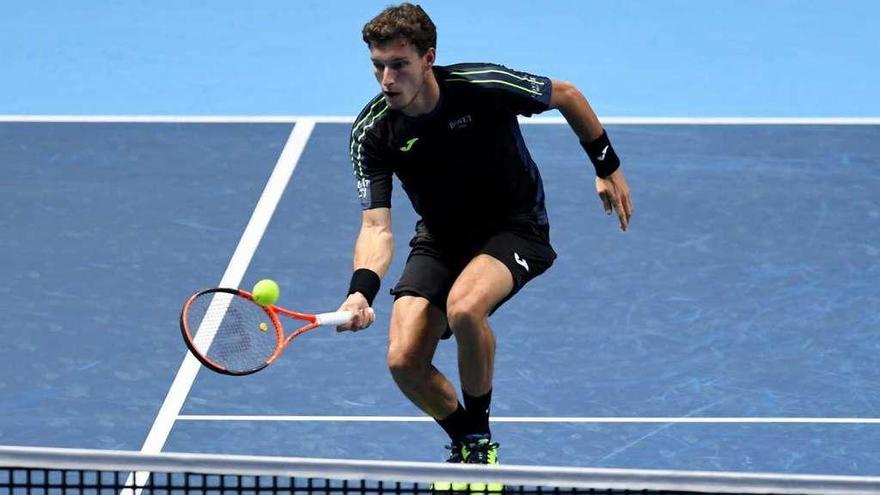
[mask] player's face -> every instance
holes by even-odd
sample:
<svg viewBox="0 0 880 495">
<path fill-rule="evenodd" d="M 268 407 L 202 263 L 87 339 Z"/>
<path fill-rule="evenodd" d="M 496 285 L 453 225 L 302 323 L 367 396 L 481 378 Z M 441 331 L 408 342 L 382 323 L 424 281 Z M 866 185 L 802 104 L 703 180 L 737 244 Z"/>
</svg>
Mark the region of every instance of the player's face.
<svg viewBox="0 0 880 495">
<path fill-rule="evenodd" d="M 391 109 L 402 110 L 414 102 L 421 93 L 434 61 L 435 53 L 433 48 L 429 49 L 423 56 L 419 56 L 417 49 L 409 41 L 402 39 L 397 39 L 389 42 L 371 47 L 370 52 L 376 78 L 379 83 L 387 104 Z"/>
</svg>

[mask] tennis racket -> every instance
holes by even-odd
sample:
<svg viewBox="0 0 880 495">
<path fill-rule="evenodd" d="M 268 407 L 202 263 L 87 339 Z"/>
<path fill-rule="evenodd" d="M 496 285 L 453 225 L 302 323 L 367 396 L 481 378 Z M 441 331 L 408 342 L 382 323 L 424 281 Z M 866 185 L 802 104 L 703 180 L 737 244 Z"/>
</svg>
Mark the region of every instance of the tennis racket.
<svg viewBox="0 0 880 495">
<path fill-rule="evenodd" d="M 337 326 L 351 321 L 352 313 L 344 311 L 315 314 L 300 313 L 272 305 L 260 306 L 250 293 L 239 289 L 211 288 L 194 293 L 183 306 L 180 317 L 180 328 L 187 347 L 204 366 L 218 373 L 238 376 L 251 374 L 261 370 L 274 362 L 293 339 L 306 332 L 322 326 Z M 308 323 L 286 336 L 279 315 Z"/>
</svg>

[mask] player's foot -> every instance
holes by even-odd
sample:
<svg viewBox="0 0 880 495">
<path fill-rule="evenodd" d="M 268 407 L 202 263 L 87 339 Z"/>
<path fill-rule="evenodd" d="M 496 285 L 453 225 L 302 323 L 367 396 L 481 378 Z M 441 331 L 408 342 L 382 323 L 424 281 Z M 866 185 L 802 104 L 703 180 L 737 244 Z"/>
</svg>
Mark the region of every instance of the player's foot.
<svg viewBox="0 0 880 495">
<path fill-rule="evenodd" d="M 464 458 L 462 454 L 462 443 L 457 441 L 453 441 L 450 445 L 446 445 L 445 448 L 449 450 L 449 455 L 445 462 L 448 463 L 464 463 Z"/>
<path fill-rule="evenodd" d="M 471 435 L 467 437 L 461 450 L 466 464 L 497 465 L 499 461 L 498 457 L 499 443 L 491 441 L 490 435 Z M 471 483 L 469 486 L 470 493 L 475 495 L 482 493 L 487 494 L 491 493 L 494 494 L 503 492 L 503 484 L 499 483 Z"/>
<path fill-rule="evenodd" d="M 448 482 L 442 481 L 432 483 L 432 489 L 436 492 L 460 492 L 468 490 L 468 484 L 466 483 Z M 465 463 L 462 453 L 462 443 L 454 440 L 450 445 L 445 446 L 449 451 L 448 459 L 444 462 L 451 463 Z"/>
<path fill-rule="evenodd" d="M 466 436 L 461 449 L 464 462 L 470 464 L 498 464 L 498 454 L 499 444 L 496 442 L 492 442 L 489 435 L 470 435 Z"/>
</svg>

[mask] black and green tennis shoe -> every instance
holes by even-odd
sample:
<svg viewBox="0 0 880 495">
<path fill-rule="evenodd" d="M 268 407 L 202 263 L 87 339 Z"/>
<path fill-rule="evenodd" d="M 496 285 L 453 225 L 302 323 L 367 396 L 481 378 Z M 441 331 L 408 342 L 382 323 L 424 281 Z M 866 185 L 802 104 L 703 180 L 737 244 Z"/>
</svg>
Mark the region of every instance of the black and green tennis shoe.
<svg viewBox="0 0 880 495">
<path fill-rule="evenodd" d="M 447 447 L 451 452 L 446 462 L 455 463 L 498 465 L 498 457 L 499 443 L 491 441 L 489 435 L 469 435 L 461 442 L 454 442 Z M 503 484 L 497 483 L 491 483 L 441 482 L 434 482 L 431 487 L 435 492 L 444 493 L 467 493 L 472 495 L 485 494 L 500 494 L 503 490 Z"/>
<path fill-rule="evenodd" d="M 434 482 L 432 485 L 432 491 L 443 493 L 462 492 L 468 491 L 468 484 L 464 483 L 448 482 L 443 481 L 439 482 Z M 457 464 L 465 462 L 462 452 L 463 443 L 456 441 L 454 441 L 449 445 L 444 446 L 449 450 L 449 454 L 445 462 Z"/>
<path fill-rule="evenodd" d="M 467 437 L 462 448 L 462 455 L 466 464 L 498 465 L 499 461 L 498 455 L 499 445 L 497 442 L 492 442 L 488 435 L 474 435 Z M 495 494 L 503 492 L 503 484 L 499 483 L 470 483 L 468 488 L 470 493 L 474 495 L 482 493 L 489 494 Z"/>
</svg>

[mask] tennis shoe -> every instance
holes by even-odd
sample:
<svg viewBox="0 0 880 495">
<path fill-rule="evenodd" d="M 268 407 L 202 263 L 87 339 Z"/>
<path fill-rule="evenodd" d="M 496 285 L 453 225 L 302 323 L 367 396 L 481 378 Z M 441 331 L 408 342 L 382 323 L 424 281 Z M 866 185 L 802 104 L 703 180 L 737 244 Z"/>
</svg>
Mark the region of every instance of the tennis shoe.
<svg viewBox="0 0 880 495">
<path fill-rule="evenodd" d="M 439 481 L 432 484 L 432 490 L 436 492 L 444 492 L 448 493 L 455 492 L 468 492 L 468 484 L 455 482 Z M 465 461 L 462 452 L 462 443 L 454 440 L 450 445 L 446 445 L 445 448 L 449 450 L 449 455 L 445 462 L 450 463 L 464 463 Z"/>
<path fill-rule="evenodd" d="M 461 450 L 464 457 L 464 462 L 468 464 L 497 465 L 499 462 L 498 456 L 499 444 L 496 442 L 492 442 L 488 435 L 468 435 Z M 503 492 L 503 484 L 499 483 L 470 483 L 468 488 L 471 495 L 484 494 L 497 494 Z"/>
</svg>

